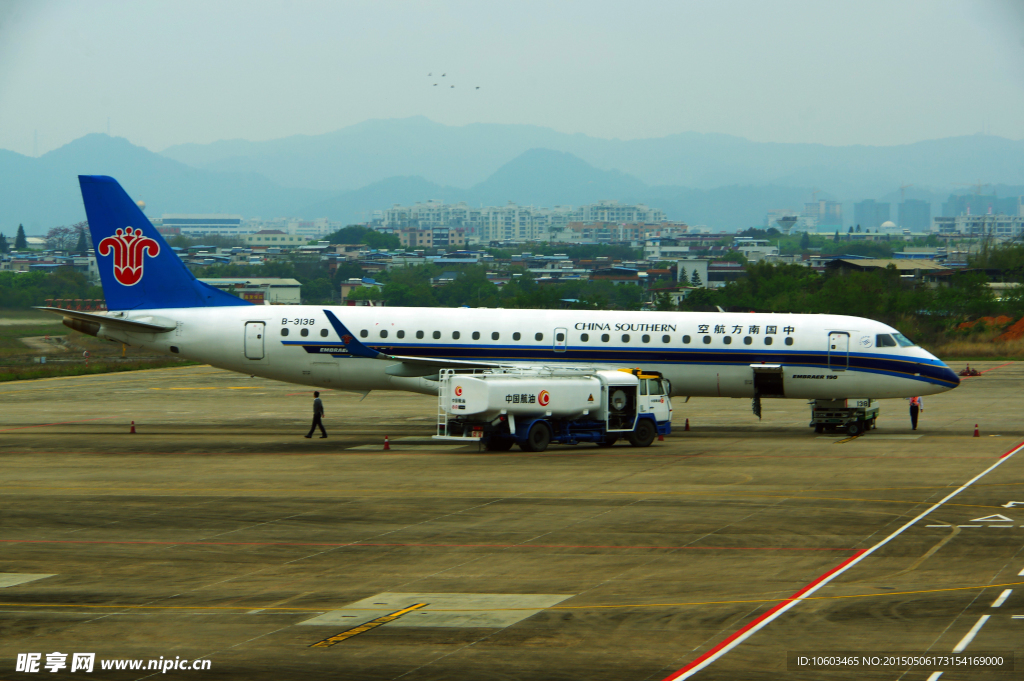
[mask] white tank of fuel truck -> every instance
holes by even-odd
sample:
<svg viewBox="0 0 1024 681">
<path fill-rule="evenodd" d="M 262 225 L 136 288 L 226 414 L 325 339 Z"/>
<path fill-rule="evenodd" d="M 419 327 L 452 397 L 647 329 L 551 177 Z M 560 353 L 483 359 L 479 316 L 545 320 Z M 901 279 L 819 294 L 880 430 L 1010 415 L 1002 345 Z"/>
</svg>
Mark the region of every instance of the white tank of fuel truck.
<svg viewBox="0 0 1024 681">
<path fill-rule="evenodd" d="M 578 372 L 566 375 L 553 370 L 549 372 L 530 371 L 522 373 L 500 372 L 452 376 L 446 408 L 450 415 L 487 421 L 502 414 L 523 415 L 543 415 L 561 418 L 575 418 L 588 414 L 595 418 L 605 418 L 609 392 L 614 400 L 614 386 L 637 387 L 639 380 L 631 374 L 618 371 L 595 371 L 581 376 Z"/>
</svg>

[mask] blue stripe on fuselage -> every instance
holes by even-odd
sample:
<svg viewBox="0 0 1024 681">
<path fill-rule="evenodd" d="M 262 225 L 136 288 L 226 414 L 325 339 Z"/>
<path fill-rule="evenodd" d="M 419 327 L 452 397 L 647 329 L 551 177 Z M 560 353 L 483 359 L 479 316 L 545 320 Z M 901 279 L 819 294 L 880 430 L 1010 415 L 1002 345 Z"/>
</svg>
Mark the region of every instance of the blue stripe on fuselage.
<svg viewBox="0 0 1024 681">
<path fill-rule="evenodd" d="M 569 347 L 563 352 L 555 352 L 551 347 L 495 345 L 481 346 L 454 344 L 391 343 L 367 345 L 372 349 L 384 353 L 428 358 L 490 361 L 586 362 L 630 365 L 638 361 L 660 364 L 691 364 L 732 366 L 766 363 L 822 369 L 830 369 L 828 352 L 793 350 L 738 349 L 664 348 L 649 347 L 635 348 L 609 347 L 605 348 Z M 959 377 L 938 360 L 858 353 L 849 353 L 849 370 L 893 376 L 953 387 L 959 384 Z M 338 347 L 337 343 L 314 343 L 306 341 L 282 341 L 283 345 L 302 346 L 309 354 L 325 354 Z M 350 357 L 344 353 L 329 353 L 334 357 Z"/>
</svg>

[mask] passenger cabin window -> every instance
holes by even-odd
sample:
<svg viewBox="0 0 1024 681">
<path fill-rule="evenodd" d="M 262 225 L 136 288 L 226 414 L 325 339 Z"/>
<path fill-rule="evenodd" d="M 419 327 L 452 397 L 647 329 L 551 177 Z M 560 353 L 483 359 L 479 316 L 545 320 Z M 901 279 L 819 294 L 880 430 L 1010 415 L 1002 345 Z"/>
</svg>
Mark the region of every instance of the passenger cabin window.
<svg viewBox="0 0 1024 681">
<path fill-rule="evenodd" d="M 379 334 L 381 338 L 387 338 L 388 336 L 388 332 L 389 331 L 381 329 L 383 330 L 380 330 Z"/>
<path fill-rule="evenodd" d="M 472 339 L 475 340 L 479 340 L 480 338 L 480 332 L 476 331 L 472 333 Z"/>
<path fill-rule="evenodd" d="M 795 340 L 791 337 L 787 337 L 785 340 L 785 344 L 788 346 L 792 346 Z"/>
<path fill-rule="evenodd" d="M 747 345 L 751 345 L 752 343 L 752 337 L 748 336 L 745 336 L 743 340 L 744 344 Z"/>
<path fill-rule="evenodd" d="M 682 340 L 683 344 L 689 344 L 691 341 L 691 337 L 688 335 L 683 335 Z"/>
<path fill-rule="evenodd" d="M 649 343 L 650 341 L 650 336 L 646 334 L 644 334 L 641 339 L 643 343 Z"/>
<path fill-rule="evenodd" d="M 888 334 L 877 334 L 876 337 L 876 347 L 896 347 L 897 345 L 896 341 Z"/>
<path fill-rule="evenodd" d="M 323 337 L 327 337 L 328 335 L 328 330 L 325 328 L 324 328 L 320 330 L 320 336 Z"/>
<path fill-rule="evenodd" d="M 456 340 L 460 338 L 461 335 L 459 331 L 453 331 L 452 336 L 452 338 Z"/>
<path fill-rule="evenodd" d="M 282 328 L 281 331 L 281 336 L 288 336 L 289 334 L 289 329 L 287 328 Z"/>
<path fill-rule="evenodd" d="M 499 340 L 500 336 L 499 332 L 492 332 L 491 336 L 492 340 L 496 340 L 495 341 Z"/>
<path fill-rule="evenodd" d="M 521 338 L 521 333 L 519 332 L 514 332 L 513 335 L 513 340 L 518 342 Z"/>
<path fill-rule="evenodd" d="M 667 344 L 670 343 L 671 339 L 669 335 L 663 335 L 662 339 L 663 343 Z"/>
<path fill-rule="evenodd" d="M 731 344 L 731 336 L 724 336 L 723 341 L 723 343 L 727 345 Z"/>
<path fill-rule="evenodd" d="M 405 333 L 404 330 L 398 330 L 396 334 L 399 339 L 403 338 L 405 337 Z"/>
<path fill-rule="evenodd" d="M 419 339 L 423 339 L 424 337 L 424 332 L 421 330 L 420 330 L 416 332 L 416 338 Z"/>
<path fill-rule="evenodd" d="M 433 339 L 440 339 L 441 337 L 441 332 L 439 331 L 434 331 L 432 335 Z"/>
<path fill-rule="evenodd" d="M 309 332 L 308 328 L 302 328 L 299 334 L 303 337 L 307 337 L 309 333 Z"/>
<path fill-rule="evenodd" d="M 365 338 L 369 337 L 368 336 L 368 330 L 364 329 L 360 331 L 360 337 Z"/>
<path fill-rule="evenodd" d="M 609 342 L 610 338 L 610 334 L 602 334 L 601 338 L 602 342 Z"/>
<path fill-rule="evenodd" d="M 556 341 L 559 342 L 564 342 L 565 338 L 565 337 L 564 333 L 560 332 L 556 334 Z"/>
<path fill-rule="evenodd" d="M 710 335 L 705 335 L 703 338 L 703 343 L 705 344 L 709 344 L 713 341 Z"/>
<path fill-rule="evenodd" d="M 774 339 L 770 336 L 766 336 L 764 339 L 764 343 L 767 347 L 768 346 L 772 345 Z"/>
<path fill-rule="evenodd" d="M 630 341 L 630 337 L 628 334 L 624 334 L 620 337 L 623 343 L 627 343 Z"/>
<path fill-rule="evenodd" d="M 543 333 L 536 333 L 535 336 L 535 340 L 538 341 L 542 341 L 544 336 Z"/>
<path fill-rule="evenodd" d="M 581 342 L 587 342 L 589 339 L 589 335 L 585 333 L 582 333 L 580 337 Z"/>
</svg>

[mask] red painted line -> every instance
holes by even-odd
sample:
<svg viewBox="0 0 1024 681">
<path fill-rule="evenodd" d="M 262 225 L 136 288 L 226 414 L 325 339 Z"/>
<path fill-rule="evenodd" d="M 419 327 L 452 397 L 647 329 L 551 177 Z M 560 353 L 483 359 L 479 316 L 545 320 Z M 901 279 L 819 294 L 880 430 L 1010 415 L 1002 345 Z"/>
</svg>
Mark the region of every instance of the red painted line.
<svg viewBox="0 0 1024 681">
<path fill-rule="evenodd" d="M 15 430 L 50 426 L 71 424 L 78 423 L 117 418 L 121 418 L 116 416 L 110 416 L 106 417 L 101 417 L 72 421 L 51 423 L 17 427 L 12 428 L 0 429 L 0 432 L 5 432 Z"/>
<path fill-rule="evenodd" d="M 736 631 L 717 645 L 682 668 L 665 677 L 664 681 L 673 681 L 714 655 L 763 621 L 767 619 L 789 603 L 798 599 L 826 579 L 843 568 L 864 553 L 867 549 L 860 549 L 852 556 L 806 585 L 787 599 L 781 601 L 765 612 Z"/>
<path fill-rule="evenodd" d="M 1014 362 L 1008 362 L 1003 364 L 996 367 L 993 367 L 980 372 L 978 373 L 982 374 L 1001 368 L 1008 366 Z"/>
<path fill-rule="evenodd" d="M 3 539 L 0 543 L 15 544 L 85 544 L 108 545 L 156 545 L 223 546 L 326 546 L 349 547 L 427 547 L 450 548 L 512 548 L 579 549 L 605 549 L 700 550 L 742 550 L 765 551 L 855 551 L 849 548 L 809 547 L 733 547 L 711 546 L 670 546 L 648 545 L 637 546 L 591 545 L 523 544 L 462 544 L 428 543 L 306 542 L 223 542 L 201 541 L 150 541 L 146 540 L 130 541 L 84 540 L 29 540 Z"/>
<path fill-rule="evenodd" d="M 1007 457 L 1024 447 L 1024 443 L 1022 443 L 1012 448 L 1002 455 L 1001 454 L 1000 460 Z"/>
</svg>

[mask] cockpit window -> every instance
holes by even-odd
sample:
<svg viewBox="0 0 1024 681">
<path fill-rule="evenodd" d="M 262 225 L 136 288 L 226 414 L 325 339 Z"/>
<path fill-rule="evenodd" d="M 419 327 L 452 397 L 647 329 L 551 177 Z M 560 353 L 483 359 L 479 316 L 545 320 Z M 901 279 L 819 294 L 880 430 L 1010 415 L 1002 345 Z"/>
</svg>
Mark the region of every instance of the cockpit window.
<svg viewBox="0 0 1024 681">
<path fill-rule="evenodd" d="M 902 347 L 911 347 L 915 345 L 915 343 L 902 334 L 897 332 L 892 334 L 898 344 Z"/>
<path fill-rule="evenodd" d="M 876 339 L 876 347 L 896 347 L 896 341 L 888 334 L 877 334 Z"/>
</svg>

